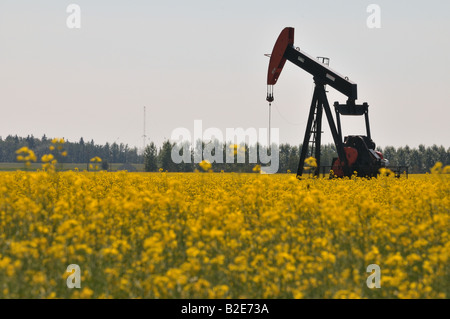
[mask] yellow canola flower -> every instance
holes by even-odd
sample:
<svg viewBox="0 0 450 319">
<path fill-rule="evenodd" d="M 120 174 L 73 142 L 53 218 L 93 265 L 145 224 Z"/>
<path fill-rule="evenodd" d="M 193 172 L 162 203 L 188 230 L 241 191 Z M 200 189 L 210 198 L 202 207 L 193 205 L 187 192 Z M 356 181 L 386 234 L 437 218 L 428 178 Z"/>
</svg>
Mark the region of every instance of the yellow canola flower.
<svg viewBox="0 0 450 319">
<path fill-rule="evenodd" d="M 261 166 L 259 165 L 255 165 L 252 170 L 255 172 L 259 173 L 261 170 Z"/>
<path fill-rule="evenodd" d="M 232 155 L 237 155 L 238 151 L 239 145 L 235 144 L 233 144 L 228 147 L 231 149 L 232 153 Z"/>
<path fill-rule="evenodd" d="M 29 159 L 34 162 L 38 161 L 37 160 L 37 158 L 35 154 L 32 150 L 29 150 Z"/>
<path fill-rule="evenodd" d="M 206 174 L 98 172 L 94 173 L 66 171 L 55 174 L 50 171 L 28 172 L 0 172 L 0 242 L 5 244 L 0 246 L 0 298 L 161 298 L 174 299 L 233 298 L 267 299 L 322 298 L 432 298 L 449 299 L 450 293 L 447 282 L 450 253 L 450 197 L 450 176 L 445 174 L 412 175 L 408 178 L 338 179 L 319 178 L 298 180 L 291 175 L 228 174 Z M 71 274 L 65 272 L 69 264 L 78 264 L 81 270 L 81 289 L 66 289 L 65 282 Z M 381 270 L 381 288 L 368 289 L 366 281 L 369 276 L 367 266 L 378 264 Z M 46 155 L 47 166 L 55 159 Z M 25 158 L 28 153 L 17 153 Z M 93 167 L 99 162 L 90 162 Z"/>
<path fill-rule="evenodd" d="M 314 157 L 310 157 L 306 159 L 305 160 L 305 165 L 309 166 L 310 167 L 317 167 L 317 162 L 315 158 Z"/>
<path fill-rule="evenodd" d="M 54 156 L 51 154 L 46 154 L 42 156 L 41 161 L 45 163 L 50 162 L 53 160 L 54 160 Z"/>
<path fill-rule="evenodd" d="M 62 138 L 56 138 L 52 139 L 51 143 L 54 144 L 64 144 L 65 142 L 66 141 Z"/>
<path fill-rule="evenodd" d="M 26 153 L 30 150 L 29 149 L 28 147 L 21 147 L 20 149 L 16 150 L 16 154 L 25 153 Z"/>
<path fill-rule="evenodd" d="M 212 165 L 208 160 L 203 160 L 199 165 L 203 170 L 204 171 L 209 171 L 211 169 Z"/>
<path fill-rule="evenodd" d="M 37 159 L 35 153 L 30 149 L 26 147 L 22 147 L 16 151 L 17 157 L 16 156 L 17 161 L 24 162 L 25 162 L 26 165 L 29 166 L 31 161 L 35 162 Z"/>
<path fill-rule="evenodd" d="M 80 298 L 85 299 L 90 299 L 94 293 L 94 291 L 87 287 L 84 287 L 81 292 L 80 294 Z"/>
</svg>

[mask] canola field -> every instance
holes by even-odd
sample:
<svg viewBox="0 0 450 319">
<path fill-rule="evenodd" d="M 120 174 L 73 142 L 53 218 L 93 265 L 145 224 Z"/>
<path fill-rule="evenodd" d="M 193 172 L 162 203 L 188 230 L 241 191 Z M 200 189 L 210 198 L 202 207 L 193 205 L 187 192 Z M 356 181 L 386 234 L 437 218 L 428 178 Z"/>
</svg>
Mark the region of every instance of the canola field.
<svg viewBox="0 0 450 319">
<path fill-rule="evenodd" d="M 442 173 L 442 167 L 437 165 L 433 174 L 399 179 L 385 174 L 377 179 L 311 179 L 297 180 L 293 174 L 273 175 L 221 173 L 180 173 L 36 172 L 0 172 L 0 298 L 302 298 L 450 298 L 449 240 L 450 218 L 450 175 Z M 69 264 L 80 265 L 81 288 L 68 289 L 66 280 L 70 274 L 66 270 Z M 380 265 L 380 288 L 368 288 L 366 280 L 371 275 L 366 269 L 371 264 Z"/>
</svg>

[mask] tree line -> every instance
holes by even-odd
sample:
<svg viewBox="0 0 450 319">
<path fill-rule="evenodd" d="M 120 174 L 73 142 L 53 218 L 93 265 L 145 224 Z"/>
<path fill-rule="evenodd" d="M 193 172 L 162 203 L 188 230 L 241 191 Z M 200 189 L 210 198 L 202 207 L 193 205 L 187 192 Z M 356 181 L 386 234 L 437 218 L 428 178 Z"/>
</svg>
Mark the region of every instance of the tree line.
<svg viewBox="0 0 450 319">
<path fill-rule="evenodd" d="M 103 145 L 95 144 L 93 140 L 87 142 L 81 137 L 77 142 L 65 141 L 64 148 L 67 152 L 66 163 L 88 163 L 90 159 L 96 156 L 100 157 L 104 163 L 115 163 L 144 164 L 145 170 L 151 172 L 162 170 L 172 172 L 190 172 L 201 169 L 199 163 L 195 163 L 195 159 L 207 144 L 199 140 L 194 147 L 189 146 L 190 152 L 189 157 L 190 161 L 177 163 L 172 160 L 172 150 L 175 144 L 165 141 L 160 148 L 153 141 L 147 145 L 142 155 L 136 147 L 130 147 L 126 144 L 107 143 Z M 382 152 L 392 166 L 409 166 L 409 173 L 424 173 L 429 172 L 436 162 L 441 162 L 445 165 L 450 165 L 450 148 L 435 145 L 429 146 L 420 145 L 416 149 L 408 146 L 400 147 L 387 146 L 383 148 L 377 147 L 378 151 Z M 39 161 L 43 155 L 48 154 L 52 139 L 45 136 L 37 138 L 32 135 L 21 137 L 9 135 L 5 138 L 0 137 L 0 162 L 17 162 L 15 151 L 24 146 L 28 147 L 34 151 Z M 245 163 L 237 163 L 238 154 L 233 154 L 234 158 L 233 162 L 213 163 L 212 170 L 216 172 L 252 172 L 255 165 L 264 165 L 258 155 L 256 163 L 250 163 L 250 155 L 253 150 L 270 153 L 267 149 L 258 145 L 239 145 L 236 153 L 243 152 L 245 156 Z M 278 152 L 279 168 L 278 173 L 296 172 L 299 160 L 302 145 L 295 146 L 285 143 L 272 146 L 272 152 Z M 330 166 L 333 159 L 338 156 L 334 144 L 326 144 L 321 146 L 321 165 Z M 233 150 L 229 143 L 213 149 L 213 154 L 218 151 L 224 158 Z"/>
<path fill-rule="evenodd" d="M 431 172 L 429 171 L 438 161 L 448 166 L 450 163 L 450 148 L 435 145 L 428 147 L 420 144 L 418 148 L 412 148 L 408 146 L 398 148 L 391 146 L 377 148 L 389 162 L 391 166 L 407 166 L 410 174 Z M 161 148 L 157 148 L 154 143 L 150 143 L 146 148 L 144 154 L 144 166 L 146 171 L 156 171 L 161 169 L 165 171 L 174 172 L 191 172 L 195 170 L 200 170 L 199 163 L 194 163 L 195 153 L 204 148 L 204 142 L 201 148 L 197 145 L 196 147 L 191 147 L 190 163 L 183 163 L 177 164 L 172 161 L 171 156 L 171 152 L 174 144 L 166 140 Z M 286 143 L 272 146 L 272 152 L 277 151 L 279 155 L 279 173 L 296 172 L 298 167 L 302 145 L 294 146 Z M 237 163 L 236 156 L 233 163 L 213 163 L 212 170 L 216 172 L 252 172 L 254 167 L 262 164 L 259 160 L 255 163 L 250 163 L 249 158 L 249 154 L 252 148 L 258 149 L 258 145 L 254 146 L 240 145 L 240 149 L 245 153 L 245 163 Z M 321 166 L 331 166 L 333 159 L 337 157 L 337 152 L 334 144 L 326 144 L 321 146 Z M 230 144 L 224 144 L 219 151 L 225 154 L 230 151 Z M 267 148 L 262 148 L 262 152 L 267 152 Z"/>
<path fill-rule="evenodd" d="M 93 140 L 87 142 L 81 137 L 78 142 L 71 142 L 66 140 L 64 144 L 64 148 L 67 152 L 67 157 L 63 160 L 68 163 L 88 163 L 90 159 L 96 156 L 109 163 L 143 163 L 143 156 L 138 154 L 138 150 L 136 147 L 130 148 L 127 144 L 107 143 L 104 145 L 95 144 Z M 52 138 L 48 138 L 45 134 L 42 138 L 37 138 L 32 135 L 25 137 L 21 137 L 9 135 L 5 138 L 0 137 L 0 162 L 16 162 L 16 156 L 15 151 L 24 146 L 34 151 L 39 161 L 42 156 L 49 153 L 49 148 L 51 145 Z"/>
</svg>

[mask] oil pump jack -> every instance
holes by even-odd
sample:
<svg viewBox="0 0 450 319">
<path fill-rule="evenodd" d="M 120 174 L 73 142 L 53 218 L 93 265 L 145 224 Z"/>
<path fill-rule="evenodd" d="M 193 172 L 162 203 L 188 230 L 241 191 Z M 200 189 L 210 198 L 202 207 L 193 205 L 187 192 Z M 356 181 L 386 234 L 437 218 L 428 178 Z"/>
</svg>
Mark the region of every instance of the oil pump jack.
<svg viewBox="0 0 450 319">
<path fill-rule="evenodd" d="M 309 113 L 306 130 L 302 146 L 297 174 L 298 178 L 302 176 L 306 157 L 308 152 L 309 144 L 312 144 L 311 156 L 316 159 L 317 165 L 313 175 L 318 176 L 320 172 L 320 153 L 322 126 L 322 116 L 325 111 L 336 149 L 338 157 L 333 159 L 331 165 L 334 175 L 339 177 L 350 176 L 357 172 L 357 176 L 365 176 L 372 177 L 377 176 L 380 168 L 387 166 L 388 162 L 381 153 L 375 150 L 375 144 L 371 138 L 367 103 L 356 104 L 357 96 L 357 84 L 329 68 L 326 64 L 320 62 L 298 48 L 294 46 L 294 28 L 287 27 L 283 30 L 277 39 L 270 58 L 267 80 L 267 96 L 266 100 L 270 103 L 274 102 L 273 87 L 276 83 L 287 60 L 313 75 L 315 86 Z M 364 115 L 366 128 L 366 135 L 350 135 L 342 139 L 340 116 L 361 116 Z M 334 103 L 337 125 L 335 124 L 327 97 L 325 88 L 326 84 L 348 97 L 346 104 Z"/>
</svg>

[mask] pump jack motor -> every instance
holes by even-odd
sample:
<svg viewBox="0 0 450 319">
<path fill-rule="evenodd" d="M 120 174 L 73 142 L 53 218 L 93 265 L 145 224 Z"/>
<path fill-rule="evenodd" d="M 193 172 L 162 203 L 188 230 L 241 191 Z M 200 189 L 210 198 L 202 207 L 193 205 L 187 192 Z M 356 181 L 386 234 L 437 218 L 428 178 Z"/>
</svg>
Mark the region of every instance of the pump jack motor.
<svg viewBox="0 0 450 319">
<path fill-rule="evenodd" d="M 389 163 L 380 152 L 375 150 L 375 144 L 371 138 L 368 113 L 368 103 L 356 104 L 357 96 L 357 85 L 345 77 L 332 70 L 325 64 L 318 61 L 298 48 L 294 46 L 294 28 L 288 27 L 283 30 L 277 39 L 270 58 L 267 80 L 267 96 L 266 100 L 270 103 L 274 101 L 273 87 L 276 83 L 287 60 L 313 75 L 315 86 L 304 138 L 302 146 L 297 174 L 298 179 L 302 176 L 309 146 L 311 143 L 311 154 L 316 160 L 317 166 L 313 172 L 316 177 L 320 175 L 320 151 L 322 127 L 322 114 L 325 112 L 336 148 L 338 157 L 333 159 L 330 167 L 336 177 L 352 176 L 356 172 L 358 176 L 369 177 L 377 176 L 380 168 L 386 167 Z M 342 138 L 340 116 L 361 116 L 365 116 L 366 135 L 353 135 Z M 348 99 L 345 104 L 334 103 L 337 125 L 335 124 L 326 94 L 325 85 L 330 86 L 345 95 Z"/>
</svg>

